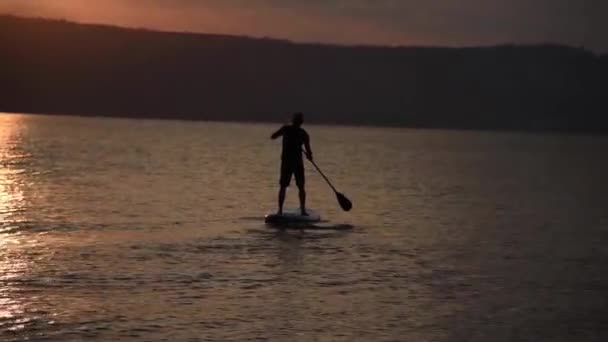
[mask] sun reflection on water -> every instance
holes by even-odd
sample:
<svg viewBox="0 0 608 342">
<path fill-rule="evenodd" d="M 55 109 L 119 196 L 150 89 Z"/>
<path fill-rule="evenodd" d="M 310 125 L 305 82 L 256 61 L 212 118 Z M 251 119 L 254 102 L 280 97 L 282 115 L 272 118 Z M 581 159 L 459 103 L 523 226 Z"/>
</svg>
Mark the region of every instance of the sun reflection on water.
<svg viewBox="0 0 608 342">
<path fill-rule="evenodd" d="M 31 157 L 22 149 L 22 139 L 27 128 L 25 117 L 17 114 L 0 114 L 0 223 L 0 233 L 5 232 L 9 232 L 19 227 L 14 226 L 23 220 L 23 215 L 25 199 L 23 188 L 24 180 L 22 176 L 25 165 L 24 161 Z"/>
<path fill-rule="evenodd" d="M 14 288 L 14 284 L 22 274 L 26 272 L 29 267 L 27 261 L 19 257 L 19 241 L 8 234 L 2 234 L 0 237 L 0 328 L 4 320 L 10 320 L 19 316 L 23 311 L 23 307 L 18 297 L 13 295 Z"/>
<path fill-rule="evenodd" d="M 19 233 L 20 224 L 23 220 L 25 197 L 22 187 L 24 181 L 19 177 L 23 171 L 21 162 L 25 155 L 20 151 L 21 137 L 26 126 L 22 115 L 10 114 L 0 114 L 0 330 L 16 331 L 24 328 L 27 320 L 23 315 L 25 310 L 21 296 L 15 293 L 16 286 L 19 282 L 19 278 L 27 274 L 30 264 L 24 252 L 24 245 Z"/>
</svg>

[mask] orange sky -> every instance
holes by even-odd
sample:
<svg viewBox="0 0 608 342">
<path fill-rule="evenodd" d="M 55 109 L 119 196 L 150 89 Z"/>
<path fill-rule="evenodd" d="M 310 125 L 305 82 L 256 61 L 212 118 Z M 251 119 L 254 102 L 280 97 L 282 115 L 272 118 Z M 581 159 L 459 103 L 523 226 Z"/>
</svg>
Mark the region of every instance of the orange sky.
<svg viewBox="0 0 608 342">
<path fill-rule="evenodd" d="M 300 41 L 334 42 L 352 44 L 425 45 L 490 45 L 508 43 L 537 43 L 550 42 L 589 47 L 601 51 L 608 51 L 608 45 L 601 32 L 608 32 L 608 24 L 601 13 L 608 13 L 608 1 L 584 0 L 462 0 L 456 1 L 434 0 L 244 0 L 105 0 L 101 1 L 81 0 L 0 0 L 0 13 L 59 18 L 84 22 L 106 23 L 132 27 L 144 27 L 164 30 L 238 34 L 284 38 Z"/>
</svg>

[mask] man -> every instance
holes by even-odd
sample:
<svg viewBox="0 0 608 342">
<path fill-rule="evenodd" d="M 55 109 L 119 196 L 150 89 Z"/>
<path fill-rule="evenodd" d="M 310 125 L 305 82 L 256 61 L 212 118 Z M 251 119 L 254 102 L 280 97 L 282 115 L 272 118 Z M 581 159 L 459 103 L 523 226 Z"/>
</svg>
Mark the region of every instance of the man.
<svg viewBox="0 0 608 342">
<path fill-rule="evenodd" d="M 278 203 L 279 205 L 278 214 L 282 216 L 286 190 L 289 185 L 293 174 L 299 191 L 300 209 L 302 215 L 307 215 L 305 202 L 306 202 L 304 167 L 302 156 L 302 147 L 304 144 L 306 157 L 312 161 L 313 157 L 308 134 L 301 126 L 303 123 L 303 113 L 294 113 L 292 120 L 292 124 L 283 126 L 270 137 L 274 140 L 279 137 L 283 136 L 282 148 L 281 165 L 280 188 L 278 196 Z"/>
</svg>

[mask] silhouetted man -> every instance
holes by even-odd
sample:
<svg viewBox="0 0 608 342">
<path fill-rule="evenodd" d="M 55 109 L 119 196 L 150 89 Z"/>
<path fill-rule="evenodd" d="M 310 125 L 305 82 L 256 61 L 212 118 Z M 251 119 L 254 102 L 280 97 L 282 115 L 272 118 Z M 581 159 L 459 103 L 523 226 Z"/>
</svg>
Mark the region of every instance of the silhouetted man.
<svg viewBox="0 0 608 342">
<path fill-rule="evenodd" d="M 281 136 L 283 137 L 281 163 L 280 188 L 278 196 L 278 203 L 279 205 L 278 214 L 282 215 L 286 189 L 289 185 L 293 174 L 295 178 L 299 191 L 300 208 L 302 215 L 307 215 L 305 202 L 306 200 L 305 183 L 304 168 L 302 154 L 302 147 L 304 144 L 306 157 L 312 161 L 312 151 L 310 145 L 309 136 L 305 130 L 301 128 L 303 121 L 303 113 L 294 113 L 292 120 L 292 124 L 284 126 L 270 136 L 273 140 Z"/>
</svg>

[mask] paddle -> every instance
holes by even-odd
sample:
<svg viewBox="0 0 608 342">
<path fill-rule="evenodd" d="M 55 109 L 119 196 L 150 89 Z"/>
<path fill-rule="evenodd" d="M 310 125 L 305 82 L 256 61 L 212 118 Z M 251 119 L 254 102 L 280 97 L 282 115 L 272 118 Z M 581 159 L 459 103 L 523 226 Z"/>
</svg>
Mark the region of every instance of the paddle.
<svg viewBox="0 0 608 342">
<path fill-rule="evenodd" d="M 352 208 L 352 202 L 343 194 L 337 191 L 330 181 L 324 174 L 313 160 L 309 159 L 308 159 L 325 180 L 335 193 L 338 201 L 341 207 L 344 211 L 350 211 Z"/>
</svg>

